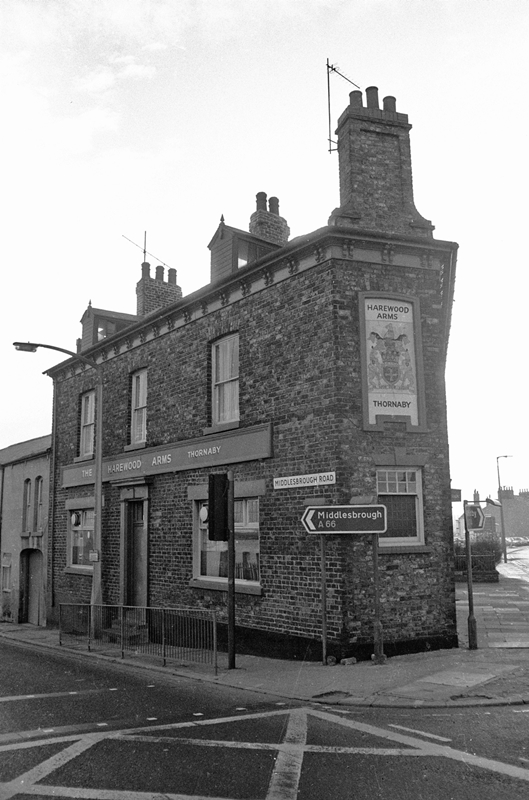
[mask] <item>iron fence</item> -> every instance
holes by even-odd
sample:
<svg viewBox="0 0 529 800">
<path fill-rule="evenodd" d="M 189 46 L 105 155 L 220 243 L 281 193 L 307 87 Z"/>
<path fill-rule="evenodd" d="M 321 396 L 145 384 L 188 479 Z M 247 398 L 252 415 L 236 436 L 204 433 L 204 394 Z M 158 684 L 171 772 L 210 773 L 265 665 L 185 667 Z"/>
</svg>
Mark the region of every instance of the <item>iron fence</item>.
<svg viewBox="0 0 529 800">
<path fill-rule="evenodd" d="M 496 558 L 494 553 L 488 553 L 484 554 L 472 554 L 472 572 L 477 573 L 494 572 L 496 565 Z M 455 554 L 455 570 L 459 572 L 467 572 L 467 559 L 466 554 Z"/>
<path fill-rule="evenodd" d="M 180 608 L 165 608 L 78 604 L 59 604 L 59 641 L 61 645 L 69 641 L 86 646 L 88 650 L 120 650 L 122 659 L 128 653 L 160 658 L 165 667 L 167 661 L 189 661 L 213 666 L 216 675 L 218 668 L 217 643 L 217 618 L 215 612 L 200 609 Z"/>
</svg>

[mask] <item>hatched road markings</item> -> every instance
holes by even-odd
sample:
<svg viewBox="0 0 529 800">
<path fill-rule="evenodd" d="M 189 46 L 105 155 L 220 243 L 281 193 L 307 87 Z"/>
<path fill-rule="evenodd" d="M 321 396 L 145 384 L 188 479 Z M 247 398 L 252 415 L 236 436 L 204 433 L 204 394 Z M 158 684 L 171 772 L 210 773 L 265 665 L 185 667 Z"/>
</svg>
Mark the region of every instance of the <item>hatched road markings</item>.
<svg viewBox="0 0 529 800">
<path fill-rule="evenodd" d="M 296 800 L 299 786 L 305 753 L 344 755 L 358 754 L 391 757 L 433 757 L 444 758 L 529 783 L 529 769 L 478 756 L 434 741 L 426 741 L 407 734 L 346 718 L 318 709 L 306 707 L 265 712 L 112 731 L 100 731 L 52 737 L 0 746 L 0 754 L 56 744 L 65 744 L 64 749 L 48 758 L 43 757 L 42 762 L 12 780 L 0 784 L 0 800 L 8 800 L 18 794 L 37 796 L 100 800 L 158 800 L 161 792 L 133 791 L 129 789 L 115 790 L 86 787 L 43 784 L 44 779 L 49 780 L 55 771 L 71 762 L 101 742 L 110 740 L 124 744 L 130 742 L 177 747 L 181 745 L 198 747 L 276 752 L 277 756 L 264 800 Z M 202 738 L 208 727 L 269 719 L 273 717 L 283 717 L 286 723 L 281 741 L 243 741 Z M 333 724 L 338 730 L 365 734 L 387 741 L 388 747 L 355 747 L 309 744 L 307 740 L 308 726 L 312 720 Z M 204 800 L 204 795 L 172 793 L 162 795 L 169 800 Z M 423 737 L 429 734 L 417 731 Z M 178 738 L 170 735 L 179 732 Z M 208 800 L 216 799 L 208 794 Z"/>
</svg>

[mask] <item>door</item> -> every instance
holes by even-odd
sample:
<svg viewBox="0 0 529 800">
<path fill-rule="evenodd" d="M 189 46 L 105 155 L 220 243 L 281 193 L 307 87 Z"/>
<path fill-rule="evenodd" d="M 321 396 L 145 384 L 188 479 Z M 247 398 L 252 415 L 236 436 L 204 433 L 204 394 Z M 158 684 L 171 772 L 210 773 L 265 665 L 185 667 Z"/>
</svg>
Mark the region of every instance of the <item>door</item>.
<svg viewBox="0 0 529 800">
<path fill-rule="evenodd" d="M 125 583 L 125 605 L 132 606 L 147 606 L 147 532 L 145 516 L 145 505 L 143 500 L 131 501 L 127 502 L 126 525 L 126 549 L 125 556 L 126 560 Z"/>
<path fill-rule="evenodd" d="M 44 625 L 44 610 L 42 586 L 42 577 L 43 559 L 41 551 L 36 549 L 26 549 L 21 552 L 20 570 L 21 568 L 19 619 L 20 623 L 27 623 L 38 625 Z"/>
</svg>

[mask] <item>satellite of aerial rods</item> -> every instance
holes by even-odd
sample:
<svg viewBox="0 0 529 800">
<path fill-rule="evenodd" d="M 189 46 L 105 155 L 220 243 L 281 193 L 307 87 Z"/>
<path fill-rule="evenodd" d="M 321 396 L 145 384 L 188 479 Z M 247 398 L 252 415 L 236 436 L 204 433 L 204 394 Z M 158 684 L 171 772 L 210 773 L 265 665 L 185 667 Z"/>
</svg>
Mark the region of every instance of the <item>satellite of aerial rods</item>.
<svg viewBox="0 0 529 800">
<path fill-rule="evenodd" d="M 145 230 L 144 235 L 144 243 L 143 247 L 142 247 L 124 235 L 121 236 L 137 247 L 143 250 L 143 257 L 144 263 L 146 260 L 146 256 L 148 255 L 155 259 L 162 265 L 167 268 L 169 265 L 159 258 L 146 250 L 146 244 L 147 234 Z"/>
<path fill-rule="evenodd" d="M 328 58 L 326 64 L 327 70 L 327 83 L 328 105 L 328 139 L 329 153 L 336 151 L 337 149 L 337 142 L 331 138 L 331 100 L 330 77 L 331 73 L 335 73 L 358 89 L 362 89 L 345 75 L 339 71 L 336 65 L 330 63 Z M 334 148 L 333 145 L 336 145 Z"/>
</svg>

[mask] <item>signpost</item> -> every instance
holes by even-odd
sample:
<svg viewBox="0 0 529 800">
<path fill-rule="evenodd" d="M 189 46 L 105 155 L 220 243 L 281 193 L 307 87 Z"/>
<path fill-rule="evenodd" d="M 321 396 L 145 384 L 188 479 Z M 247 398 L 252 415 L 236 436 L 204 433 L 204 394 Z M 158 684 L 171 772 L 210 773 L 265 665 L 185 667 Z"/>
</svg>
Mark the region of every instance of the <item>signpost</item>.
<svg viewBox="0 0 529 800">
<path fill-rule="evenodd" d="M 373 560 L 374 609 L 374 649 L 373 662 L 378 665 L 384 663 L 386 658 L 383 652 L 383 634 L 380 616 L 379 574 L 378 565 L 378 534 L 387 531 L 387 506 L 377 504 L 357 505 L 352 504 L 339 506 L 307 506 L 300 520 L 308 534 L 321 534 L 321 571 L 322 623 L 322 659 L 324 666 L 327 661 L 326 576 L 326 535 L 331 534 L 372 534 Z"/>
<path fill-rule="evenodd" d="M 469 649 L 477 649 L 477 628 L 474 614 L 473 601 L 472 568 L 472 556 L 471 549 L 470 530 L 478 530 L 483 528 L 485 518 L 480 506 L 464 500 L 464 519 L 466 550 L 468 601 L 469 606 L 468 627 Z"/>
</svg>

